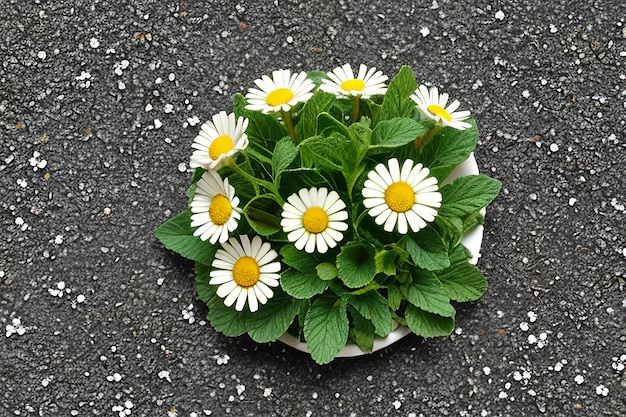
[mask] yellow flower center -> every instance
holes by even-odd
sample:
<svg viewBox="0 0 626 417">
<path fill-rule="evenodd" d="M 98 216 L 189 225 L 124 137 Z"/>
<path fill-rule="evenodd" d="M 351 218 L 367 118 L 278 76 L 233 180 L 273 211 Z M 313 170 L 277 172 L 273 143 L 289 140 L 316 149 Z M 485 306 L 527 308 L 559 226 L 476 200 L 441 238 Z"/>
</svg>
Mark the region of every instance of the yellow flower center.
<svg viewBox="0 0 626 417">
<path fill-rule="evenodd" d="M 365 88 L 365 84 L 362 80 L 358 79 L 350 79 L 352 80 L 348 80 L 344 81 L 341 85 L 341 88 L 346 91 L 363 91 Z"/>
<path fill-rule="evenodd" d="M 211 201 L 209 209 L 209 216 L 213 224 L 220 226 L 225 224 L 229 220 L 232 213 L 232 206 L 229 199 L 224 195 L 218 193 Z"/>
<path fill-rule="evenodd" d="M 243 256 L 237 260 L 233 266 L 232 272 L 233 274 L 233 279 L 239 287 L 246 288 L 246 289 L 254 286 L 260 280 L 260 269 L 257 261 L 253 257 Z"/>
<path fill-rule="evenodd" d="M 209 157 L 213 160 L 217 160 L 220 156 L 229 152 L 234 149 L 233 141 L 231 137 L 227 135 L 223 135 L 214 139 L 211 144 L 208 151 Z"/>
<path fill-rule="evenodd" d="M 385 192 L 385 201 L 389 208 L 395 212 L 399 213 L 403 213 L 411 209 L 415 202 L 415 193 L 412 187 L 406 181 L 399 181 L 390 185 Z"/>
<path fill-rule="evenodd" d="M 266 103 L 271 106 L 277 106 L 288 103 L 294 96 L 293 92 L 288 88 L 278 88 L 267 95 L 266 99 Z"/>
<path fill-rule="evenodd" d="M 436 104 L 430 104 L 427 108 L 428 111 L 433 114 L 440 117 L 444 118 L 447 122 L 451 122 L 452 120 L 452 116 L 442 107 Z"/>
<path fill-rule="evenodd" d="M 302 218 L 303 226 L 308 233 L 319 233 L 325 230 L 328 226 L 329 221 L 328 216 L 324 210 L 320 207 L 310 207 L 304 214 Z"/>
</svg>

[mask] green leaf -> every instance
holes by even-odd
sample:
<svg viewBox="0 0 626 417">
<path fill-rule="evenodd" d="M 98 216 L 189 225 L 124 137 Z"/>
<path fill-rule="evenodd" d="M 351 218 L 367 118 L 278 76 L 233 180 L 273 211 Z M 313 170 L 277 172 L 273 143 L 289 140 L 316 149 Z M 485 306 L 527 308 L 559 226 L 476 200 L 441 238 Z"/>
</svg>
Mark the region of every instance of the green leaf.
<svg viewBox="0 0 626 417">
<path fill-rule="evenodd" d="M 287 136 L 278 141 L 275 146 L 271 161 L 273 173 L 275 178 L 291 164 L 298 154 L 298 151 L 291 138 L 292 137 Z"/>
<path fill-rule="evenodd" d="M 436 216 L 434 222 L 430 224 L 436 230 L 444 246 L 448 248 L 448 252 L 452 248 L 457 246 L 461 239 L 464 233 L 463 228 L 463 222 L 459 219 L 455 217 L 450 217 Z M 451 260 L 447 265 L 441 268 L 442 269 L 450 265 Z"/>
<path fill-rule="evenodd" d="M 380 294 L 376 291 L 369 291 L 363 294 L 350 297 L 349 304 L 355 308 L 362 316 L 371 321 L 375 328 L 375 333 L 382 337 L 387 336 L 391 330 L 392 321 L 387 300 Z"/>
<path fill-rule="evenodd" d="M 394 284 L 390 284 L 387 288 L 387 296 L 389 308 L 393 311 L 397 311 L 400 307 L 401 303 L 404 298 L 399 286 Z"/>
<path fill-rule="evenodd" d="M 454 317 L 443 317 L 439 315 L 427 312 L 410 304 L 408 304 L 405 315 L 407 324 L 411 331 L 416 334 L 426 338 L 430 337 L 445 336 L 449 335 L 454 328 Z"/>
<path fill-rule="evenodd" d="M 424 269 L 432 271 L 447 268 L 450 264 L 448 253 L 443 241 L 439 236 L 432 228 L 429 227 L 422 230 L 413 236 L 405 236 L 398 243 L 406 249 L 417 266 Z"/>
<path fill-rule="evenodd" d="M 326 137 L 315 136 L 304 140 L 299 145 L 303 166 L 310 168 L 314 166 L 328 168 L 337 171 L 341 171 L 346 148 L 349 144 L 348 140 L 343 136 L 337 133 L 333 133 Z"/>
<path fill-rule="evenodd" d="M 415 270 L 412 274 L 413 278 L 413 282 L 408 286 L 400 287 L 408 302 L 426 311 L 446 317 L 451 317 L 455 315 L 455 310 L 450 301 L 442 285 L 434 274 L 427 271 L 419 271 Z"/>
<path fill-rule="evenodd" d="M 262 236 L 269 236 L 282 230 L 280 226 L 280 217 L 271 213 L 279 213 L 281 209 L 280 205 L 272 198 L 266 195 L 261 195 L 250 200 L 248 204 L 244 207 L 243 212 L 248 222 L 255 232 Z"/>
<path fill-rule="evenodd" d="M 327 286 L 327 282 L 319 278 L 314 269 L 306 272 L 301 272 L 293 268 L 289 268 L 281 274 L 280 284 L 286 293 L 297 299 L 309 299 L 314 296 L 323 292 Z"/>
<path fill-rule="evenodd" d="M 501 186 L 500 181 L 491 178 L 484 175 L 471 175 L 458 178 L 451 183 L 444 186 L 440 189 L 442 196 L 442 202 L 439 210 L 438 215 L 447 217 L 451 216 L 461 218 L 474 213 L 487 206 L 499 193 Z"/>
<path fill-rule="evenodd" d="M 394 276 L 397 272 L 397 267 L 405 264 L 409 257 L 408 252 L 399 246 L 394 244 L 384 245 L 383 249 L 377 252 L 375 258 L 377 272 L 383 273 L 388 276 Z"/>
<path fill-rule="evenodd" d="M 282 262 L 287 265 L 301 272 L 306 272 L 314 270 L 319 263 L 314 256 L 306 253 L 306 252 L 298 250 L 293 244 L 285 244 L 280 250 L 280 255 L 283 257 Z"/>
<path fill-rule="evenodd" d="M 216 295 L 208 301 L 208 312 L 207 317 L 212 327 L 217 331 L 229 337 L 234 337 L 239 336 L 247 332 L 246 321 L 248 314 L 252 314 L 246 308 L 242 311 L 237 311 L 234 306 L 228 307 L 224 304 L 224 300 Z"/>
<path fill-rule="evenodd" d="M 486 291 L 488 287 L 487 280 L 478 268 L 466 261 L 454 264 L 449 268 L 437 274 L 438 279 L 447 296 L 451 299 L 460 302 L 465 302 L 478 300 Z"/>
<path fill-rule="evenodd" d="M 198 237 L 193 235 L 194 229 L 190 226 L 191 222 L 191 214 L 190 210 L 186 210 L 162 224 L 156 231 L 155 235 L 166 248 L 175 252 L 188 259 L 208 265 L 212 263 L 214 255 L 217 249 L 217 245 L 212 245 L 209 240 L 203 241 Z"/>
<path fill-rule="evenodd" d="M 238 116 L 242 116 L 248 118 L 249 122 L 246 132 L 248 137 L 256 139 L 255 142 L 263 146 L 268 149 L 272 149 L 272 144 L 278 141 L 282 138 L 290 134 L 287 130 L 273 115 L 267 115 L 257 111 L 250 111 L 245 109 L 247 101 L 243 95 L 236 93 L 233 99 L 233 112 Z"/>
<path fill-rule="evenodd" d="M 302 304 L 308 302 L 301 300 L 296 300 L 283 292 L 279 287 L 274 290 L 274 296 L 264 305 L 259 305 L 259 310 L 248 315 L 246 324 L 249 336 L 255 341 L 259 343 L 264 343 L 277 340 L 289 327 L 300 310 Z"/>
<path fill-rule="evenodd" d="M 427 128 L 415 120 L 408 118 L 396 118 L 389 120 L 385 120 L 378 123 L 373 131 L 371 139 L 371 144 L 369 150 L 370 153 L 378 153 L 402 146 L 413 141 L 419 136 L 426 132 Z"/>
<path fill-rule="evenodd" d="M 390 82 L 379 112 L 377 112 L 378 118 L 374 120 L 375 124 L 382 120 L 392 119 L 398 117 L 411 117 L 416 107 L 416 105 L 410 97 L 414 93 L 418 86 L 411 68 L 407 66 L 403 66 L 395 77 Z"/>
<path fill-rule="evenodd" d="M 299 113 L 299 120 L 295 128 L 296 130 L 296 135 L 301 141 L 307 138 L 314 136 L 318 133 L 318 117 L 320 113 L 327 112 L 330 108 L 335 98 L 333 94 L 326 93 L 318 89 L 308 101 L 304 105 L 302 109 Z"/>
<path fill-rule="evenodd" d="M 217 286 L 213 285 L 209 285 L 211 267 L 202 263 L 196 262 L 194 265 L 195 279 L 196 287 L 196 291 L 200 300 L 207 304 L 211 298 L 215 296 Z"/>
<path fill-rule="evenodd" d="M 352 325 L 350 331 L 355 344 L 364 352 L 372 352 L 375 336 L 375 329 L 372 323 L 360 314 L 355 309 L 348 306 L 348 310 L 352 320 Z"/>
<path fill-rule="evenodd" d="M 284 171 L 280 177 L 280 181 L 279 190 L 282 198 L 287 199 L 292 194 L 297 193 L 301 188 L 326 187 L 330 189 L 333 189 L 328 182 L 328 180 L 322 175 L 318 169 L 304 168 L 297 168 L 295 169 L 288 169 Z"/>
<path fill-rule="evenodd" d="M 321 84 L 323 79 L 328 79 L 326 72 L 316 71 L 307 71 L 307 78 L 311 80 L 315 85 L 318 88 Z"/>
<path fill-rule="evenodd" d="M 368 284 L 374 277 L 376 273 L 375 253 L 375 249 L 370 243 L 363 241 L 356 241 L 347 243 L 343 246 L 340 253 L 337 258 L 338 277 L 350 288 L 357 288 Z"/>
<path fill-rule="evenodd" d="M 346 306 L 335 296 L 323 296 L 316 298 L 308 310 L 305 318 L 304 327 L 304 336 L 313 359 L 319 364 L 325 364 L 331 361 L 344 346 L 348 337 L 349 325 Z"/>
<path fill-rule="evenodd" d="M 453 171 L 455 167 L 467 159 L 476 146 L 478 137 L 478 133 L 474 119 L 468 119 L 467 121 L 472 124 L 472 128 L 460 130 L 450 127 L 442 127 L 430 140 L 420 147 L 417 159 L 430 169 L 431 175 L 437 178 L 440 183 Z"/>
<path fill-rule="evenodd" d="M 332 280 L 337 277 L 338 273 L 336 266 L 328 262 L 324 262 L 319 264 L 315 267 L 318 277 L 323 280 L 326 281 Z"/>
</svg>

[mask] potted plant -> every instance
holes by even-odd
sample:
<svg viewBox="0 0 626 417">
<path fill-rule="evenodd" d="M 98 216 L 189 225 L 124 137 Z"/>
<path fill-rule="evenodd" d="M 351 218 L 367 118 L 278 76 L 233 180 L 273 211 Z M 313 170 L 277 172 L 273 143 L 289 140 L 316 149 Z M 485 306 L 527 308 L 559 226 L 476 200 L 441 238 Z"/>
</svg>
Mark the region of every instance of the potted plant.
<svg viewBox="0 0 626 417">
<path fill-rule="evenodd" d="M 196 287 L 199 298 L 208 305 L 208 320 L 214 329 L 230 337 L 246 334 L 259 343 L 277 340 L 305 343 L 313 359 L 321 365 L 334 359 L 347 345 L 359 352 L 372 352 L 378 339 L 385 338 L 398 326 L 395 335 L 412 332 L 425 337 L 448 335 L 453 329 L 456 311 L 452 303 L 478 300 L 487 289 L 487 281 L 475 264 L 475 258 L 463 243 L 463 238 L 483 222 L 484 208 L 498 195 L 500 183 L 474 170 L 458 169 L 474 162 L 472 154 L 479 134 L 469 111 L 458 111 L 460 103 L 437 90 L 418 84 L 410 67 L 403 67 L 389 83 L 381 72 L 361 64 L 356 75 L 348 64 L 327 73 L 278 70 L 257 80 L 246 95 L 234 95 L 232 113 L 220 112 L 206 122 L 194 142 L 189 166 L 195 170 L 188 194 L 188 208 L 157 228 L 156 235 L 166 247 L 195 262 Z"/>
</svg>

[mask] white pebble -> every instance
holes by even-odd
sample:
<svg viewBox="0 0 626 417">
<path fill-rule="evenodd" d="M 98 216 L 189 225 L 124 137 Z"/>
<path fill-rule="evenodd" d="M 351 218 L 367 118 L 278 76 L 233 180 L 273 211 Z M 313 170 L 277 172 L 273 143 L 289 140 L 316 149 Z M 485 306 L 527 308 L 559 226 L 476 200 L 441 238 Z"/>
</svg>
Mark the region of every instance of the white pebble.
<svg viewBox="0 0 626 417">
<path fill-rule="evenodd" d="M 550 146 L 550 151 L 552 152 L 556 152 L 560 149 L 559 148 L 558 144 L 554 143 L 553 142 Z"/>
<path fill-rule="evenodd" d="M 162 127 L 163 123 L 158 119 L 154 119 L 154 123 L 155 129 L 158 129 Z"/>
<path fill-rule="evenodd" d="M 91 38 L 90 41 L 90 46 L 95 49 L 96 47 L 97 49 L 100 45 L 100 44 L 99 40 L 95 38 Z"/>
<path fill-rule="evenodd" d="M 577 375 L 574 379 L 575 382 L 580 385 L 581 384 L 584 382 L 584 377 L 581 375 Z"/>
<path fill-rule="evenodd" d="M 47 56 L 46 52 L 44 51 L 39 51 L 37 55 L 39 59 L 44 60 Z"/>
<path fill-rule="evenodd" d="M 423 37 L 427 37 L 430 33 L 430 29 L 427 27 L 421 27 L 420 32 L 420 33 Z"/>
<path fill-rule="evenodd" d="M 487 366 L 486 365 L 483 369 L 484 374 L 488 376 L 489 375 L 491 374 L 491 368 Z"/>
<path fill-rule="evenodd" d="M 570 206 L 574 206 L 577 201 L 577 199 L 572 197 L 572 198 L 569 199 L 569 204 Z"/>
<path fill-rule="evenodd" d="M 505 16 L 504 12 L 501 10 L 500 10 L 495 13 L 495 17 L 496 19 L 501 21 L 504 20 Z"/>
</svg>

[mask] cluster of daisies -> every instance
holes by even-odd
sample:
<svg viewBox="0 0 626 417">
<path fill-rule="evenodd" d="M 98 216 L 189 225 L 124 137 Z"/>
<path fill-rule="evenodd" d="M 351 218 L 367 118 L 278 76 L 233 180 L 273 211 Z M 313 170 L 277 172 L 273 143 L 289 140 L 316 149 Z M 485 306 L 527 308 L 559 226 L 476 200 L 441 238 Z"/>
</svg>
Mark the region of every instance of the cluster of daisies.
<svg viewBox="0 0 626 417">
<path fill-rule="evenodd" d="M 209 284 L 218 286 L 217 293 L 230 308 L 234 303 L 236 311 L 242 311 L 247 303 L 250 312 L 257 311 L 259 303 L 264 304 L 274 295 L 271 288 L 279 285 L 281 265 L 277 260 L 278 253 L 258 236 L 230 236 L 237 230 L 242 213 L 241 203 L 227 177 L 222 179 L 217 170 L 229 162 L 236 153 L 245 149 L 250 144 L 246 131 L 249 120 L 231 113 L 220 112 L 204 123 L 193 144 L 194 151 L 190 159 L 190 167 L 206 169 L 198 182 L 191 204 L 191 226 L 195 228 L 194 235 L 213 244 L 220 244 L 213 261 Z M 409 159 L 401 161 L 395 158 L 377 165 L 369 173 L 361 191 L 363 205 L 375 222 L 388 232 L 396 231 L 401 234 L 419 231 L 435 218 L 442 199 L 436 178 L 429 176 L 429 169 Z M 280 226 L 297 249 L 310 253 L 325 253 L 340 243 L 349 227 L 346 205 L 337 192 L 322 188 L 303 188 L 288 197 L 282 206 Z M 247 101 L 246 110 L 278 114 L 295 141 L 295 132 L 290 111 L 296 104 L 306 102 L 313 94 L 316 87 L 304 71 L 293 75 L 290 70 L 278 70 L 255 81 L 256 88 L 250 88 L 246 96 Z M 356 77 L 350 65 L 346 64 L 328 73 L 319 86 L 321 90 L 345 98 L 352 98 L 355 108 L 360 99 L 386 94 L 387 75 L 361 64 Z M 429 89 L 422 84 L 411 97 L 422 114 L 442 126 L 449 126 L 461 130 L 472 126 L 465 121 L 470 115 L 469 111 L 457 111 L 460 105 L 457 100 L 450 102 L 447 94 L 440 94 L 436 87 Z"/>
</svg>

